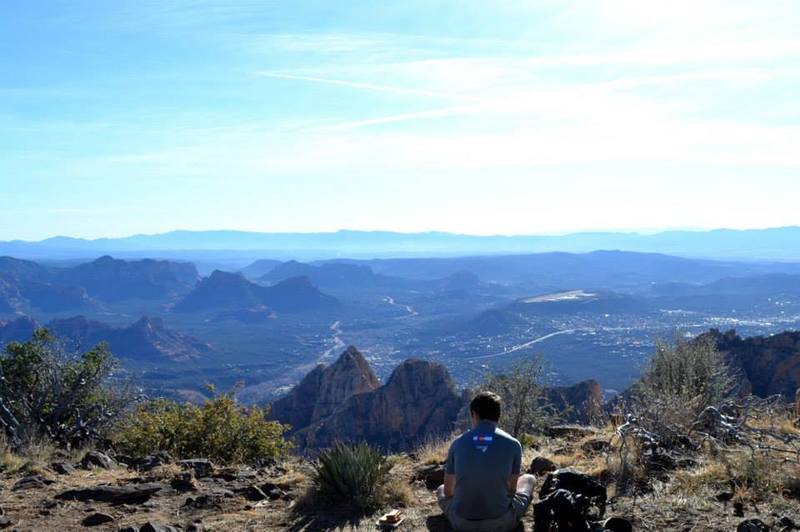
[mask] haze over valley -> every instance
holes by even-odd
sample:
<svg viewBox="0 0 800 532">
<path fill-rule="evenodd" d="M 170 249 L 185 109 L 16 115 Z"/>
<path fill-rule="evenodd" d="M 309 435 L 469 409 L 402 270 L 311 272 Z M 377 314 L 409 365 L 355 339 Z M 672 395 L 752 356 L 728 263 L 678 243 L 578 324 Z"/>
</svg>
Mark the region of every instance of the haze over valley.
<svg viewBox="0 0 800 532">
<path fill-rule="evenodd" d="M 148 394 L 200 400 L 208 382 L 226 390 L 243 381 L 238 397 L 247 402 L 266 402 L 281 396 L 319 363 L 331 364 L 348 345 L 356 345 L 382 380 L 403 360 L 414 357 L 445 364 L 459 387 L 467 387 L 516 361 L 541 352 L 549 362 L 549 383 L 564 386 L 595 378 L 609 396 L 626 389 L 638 377 L 657 340 L 700 334 L 710 329 L 735 330 L 742 336 L 768 335 L 800 327 L 800 263 L 775 261 L 773 256 L 748 261 L 679 257 L 664 254 L 597 250 L 584 253 L 540 253 L 362 259 L 342 257 L 307 261 L 248 258 L 245 265 L 231 266 L 227 251 L 154 250 L 148 259 L 54 257 L 33 259 L 0 258 L 0 342 L 28 339 L 35 328 L 43 326 L 83 347 L 105 340 L 123 361 L 124 374 L 141 384 Z M 794 229 L 771 231 L 790 236 L 776 247 L 793 251 Z M 201 273 L 191 260 L 193 252 L 205 264 L 220 268 Z M 702 233 L 695 238 L 714 242 L 714 234 Z M 181 260 L 163 258 L 179 252 L 185 255 Z M 86 241 L 75 249 L 88 254 Z"/>
</svg>

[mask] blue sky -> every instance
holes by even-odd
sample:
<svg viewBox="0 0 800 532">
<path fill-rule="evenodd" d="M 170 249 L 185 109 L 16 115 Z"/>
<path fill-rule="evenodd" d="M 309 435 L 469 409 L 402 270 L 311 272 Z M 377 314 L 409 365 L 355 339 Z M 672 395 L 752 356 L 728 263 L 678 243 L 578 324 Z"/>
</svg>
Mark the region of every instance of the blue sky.
<svg viewBox="0 0 800 532">
<path fill-rule="evenodd" d="M 261 231 L 324 231 L 340 229 L 441 230 L 482 234 L 556 233 L 583 230 L 736 227 L 800 225 L 800 5 L 795 1 L 535 1 L 405 0 L 401 2 L 178 0 L 5 0 L 0 3 L 0 239 L 37 239 L 59 234 L 92 237 L 161 232 L 173 229 L 237 229 Z"/>
</svg>

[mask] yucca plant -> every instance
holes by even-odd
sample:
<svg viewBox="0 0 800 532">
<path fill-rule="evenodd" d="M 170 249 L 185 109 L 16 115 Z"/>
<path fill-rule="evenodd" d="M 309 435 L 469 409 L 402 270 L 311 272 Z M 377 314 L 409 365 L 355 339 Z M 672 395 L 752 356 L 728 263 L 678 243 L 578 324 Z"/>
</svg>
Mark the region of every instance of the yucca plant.
<svg viewBox="0 0 800 532">
<path fill-rule="evenodd" d="M 376 509 L 383 504 L 392 464 L 380 451 L 365 443 L 353 444 L 336 443 L 333 447 L 322 453 L 314 464 L 314 481 L 317 494 L 331 502 L 344 502 L 364 510 Z"/>
</svg>

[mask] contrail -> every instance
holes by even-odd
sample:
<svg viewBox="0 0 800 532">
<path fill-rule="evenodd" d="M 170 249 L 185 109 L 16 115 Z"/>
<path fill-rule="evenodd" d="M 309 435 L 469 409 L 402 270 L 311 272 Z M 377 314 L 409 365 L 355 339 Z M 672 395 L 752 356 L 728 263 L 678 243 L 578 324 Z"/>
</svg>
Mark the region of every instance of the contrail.
<svg viewBox="0 0 800 532">
<path fill-rule="evenodd" d="M 347 130 L 376 125 L 429 118 L 445 117 L 455 115 L 474 107 L 471 106 L 452 106 L 443 108 L 417 112 L 413 112 L 349 122 L 344 122 L 327 126 L 323 126 L 318 129 L 327 131 L 334 130 Z"/>
<path fill-rule="evenodd" d="M 297 75 L 266 71 L 261 71 L 258 75 L 272 78 L 293 80 L 332 85 L 379 92 L 385 92 L 447 99 L 470 102 L 477 102 L 481 101 L 479 98 L 449 93 L 375 84 L 309 76 Z"/>
</svg>

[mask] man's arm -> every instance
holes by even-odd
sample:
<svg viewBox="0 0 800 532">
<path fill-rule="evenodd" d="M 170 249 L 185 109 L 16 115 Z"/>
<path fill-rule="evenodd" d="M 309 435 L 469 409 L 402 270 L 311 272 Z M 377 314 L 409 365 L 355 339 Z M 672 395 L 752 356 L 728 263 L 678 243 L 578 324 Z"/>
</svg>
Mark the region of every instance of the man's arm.
<svg viewBox="0 0 800 532">
<path fill-rule="evenodd" d="M 518 474 L 513 474 L 509 477 L 508 486 L 509 492 L 516 492 L 517 488 L 517 484 L 520 477 L 520 475 Z M 445 487 L 446 485 L 446 479 L 445 481 Z"/>
<path fill-rule="evenodd" d="M 508 481 L 508 488 L 510 492 L 516 492 L 517 488 L 517 483 L 519 479 L 521 472 L 522 449 L 520 444 L 517 441 L 517 447 L 516 447 L 512 463 L 511 474 Z"/>
<path fill-rule="evenodd" d="M 451 497 L 454 495 L 454 491 L 456 483 L 456 476 L 453 474 L 448 474 L 446 473 L 444 477 L 444 493 L 445 497 Z"/>
<path fill-rule="evenodd" d="M 453 442 L 448 450 L 448 454 L 445 465 L 444 488 L 444 493 L 445 497 L 453 497 L 456 483 L 455 458 L 455 449 L 454 449 L 456 442 Z"/>
</svg>

